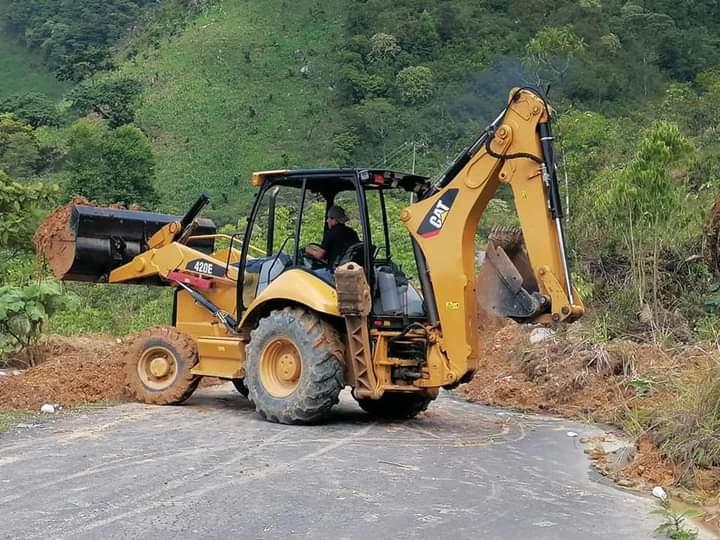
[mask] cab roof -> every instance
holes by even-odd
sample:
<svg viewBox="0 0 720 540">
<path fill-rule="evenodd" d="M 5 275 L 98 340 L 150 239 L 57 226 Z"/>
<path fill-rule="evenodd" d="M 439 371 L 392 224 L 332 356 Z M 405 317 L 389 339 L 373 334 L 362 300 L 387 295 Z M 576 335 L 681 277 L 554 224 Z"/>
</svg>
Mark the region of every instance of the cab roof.
<svg viewBox="0 0 720 540">
<path fill-rule="evenodd" d="M 251 181 L 253 186 L 259 187 L 268 182 L 277 185 L 284 185 L 296 187 L 301 187 L 304 180 L 309 180 L 316 190 L 319 183 L 329 190 L 338 191 L 345 189 L 357 178 L 364 187 L 371 188 L 398 188 L 410 191 L 417 192 L 427 185 L 430 177 L 384 169 L 352 168 L 336 168 L 334 169 L 298 169 L 261 171 L 253 173 Z"/>
</svg>

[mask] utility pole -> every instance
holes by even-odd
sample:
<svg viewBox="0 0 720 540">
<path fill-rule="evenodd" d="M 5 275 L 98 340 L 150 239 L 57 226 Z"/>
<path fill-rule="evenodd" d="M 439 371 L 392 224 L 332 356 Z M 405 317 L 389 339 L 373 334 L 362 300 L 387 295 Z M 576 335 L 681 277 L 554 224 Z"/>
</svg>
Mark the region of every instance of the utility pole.
<svg viewBox="0 0 720 540">
<path fill-rule="evenodd" d="M 416 156 L 416 152 L 417 144 L 414 140 L 413 142 L 412 157 L 412 164 L 411 173 L 415 175 Z"/>
<path fill-rule="evenodd" d="M 414 176 L 415 173 L 416 159 L 416 151 L 417 145 L 415 141 L 413 141 L 412 145 L 412 161 L 411 172 Z M 414 194 L 412 191 L 410 194 L 410 204 L 414 204 Z"/>
</svg>

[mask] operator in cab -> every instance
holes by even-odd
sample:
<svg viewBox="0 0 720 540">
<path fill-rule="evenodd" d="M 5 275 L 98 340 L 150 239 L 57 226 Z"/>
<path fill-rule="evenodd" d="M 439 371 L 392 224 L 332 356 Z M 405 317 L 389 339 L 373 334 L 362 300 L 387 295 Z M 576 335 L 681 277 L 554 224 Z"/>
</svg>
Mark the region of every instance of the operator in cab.
<svg viewBox="0 0 720 540">
<path fill-rule="evenodd" d="M 360 241 L 358 235 L 353 229 L 346 225 L 348 218 L 344 209 L 339 206 L 333 206 L 328 209 L 326 219 L 327 227 L 324 233 L 322 243 L 318 246 L 307 246 L 304 251 L 310 256 L 318 260 L 326 261 L 329 270 L 333 271 L 342 256 L 350 246 Z"/>
</svg>

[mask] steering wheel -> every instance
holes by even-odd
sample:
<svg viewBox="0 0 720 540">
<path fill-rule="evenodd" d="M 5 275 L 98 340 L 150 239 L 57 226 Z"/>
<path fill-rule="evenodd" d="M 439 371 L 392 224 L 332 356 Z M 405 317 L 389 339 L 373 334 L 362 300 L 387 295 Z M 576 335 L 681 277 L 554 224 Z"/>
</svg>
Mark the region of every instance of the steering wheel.
<svg viewBox="0 0 720 540">
<path fill-rule="evenodd" d="M 307 243 L 302 249 L 302 254 L 305 264 L 312 269 L 322 268 L 327 266 L 327 262 L 312 255 L 306 251 L 306 247 L 315 247 L 321 249 L 323 249 L 321 245 L 317 243 Z"/>
</svg>

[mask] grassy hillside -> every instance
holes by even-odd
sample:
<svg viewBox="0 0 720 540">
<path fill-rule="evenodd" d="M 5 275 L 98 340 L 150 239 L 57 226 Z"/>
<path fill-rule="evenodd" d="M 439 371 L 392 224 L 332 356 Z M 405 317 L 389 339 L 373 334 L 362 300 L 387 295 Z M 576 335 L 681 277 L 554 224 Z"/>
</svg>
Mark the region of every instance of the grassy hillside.
<svg viewBox="0 0 720 540">
<path fill-rule="evenodd" d="M 236 220 L 250 202 L 249 176 L 252 171 L 269 168 L 328 165 L 329 147 L 337 120 L 328 104 L 332 91 L 329 87 L 330 54 L 340 32 L 341 16 L 337 3 L 301 0 L 289 3 L 225 2 L 197 18 L 180 34 L 124 64 L 121 70 L 144 81 L 146 87 L 136 121 L 153 139 L 157 156 L 157 184 L 166 210 L 184 210 L 200 191 L 209 191 L 222 218 Z"/>
<path fill-rule="evenodd" d="M 10 95 L 31 92 L 43 93 L 52 98 L 58 98 L 67 90 L 67 85 L 56 80 L 54 76 L 45 68 L 40 58 L 3 33 L 2 27 L 0 25 L 0 98 Z"/>
</svg>

